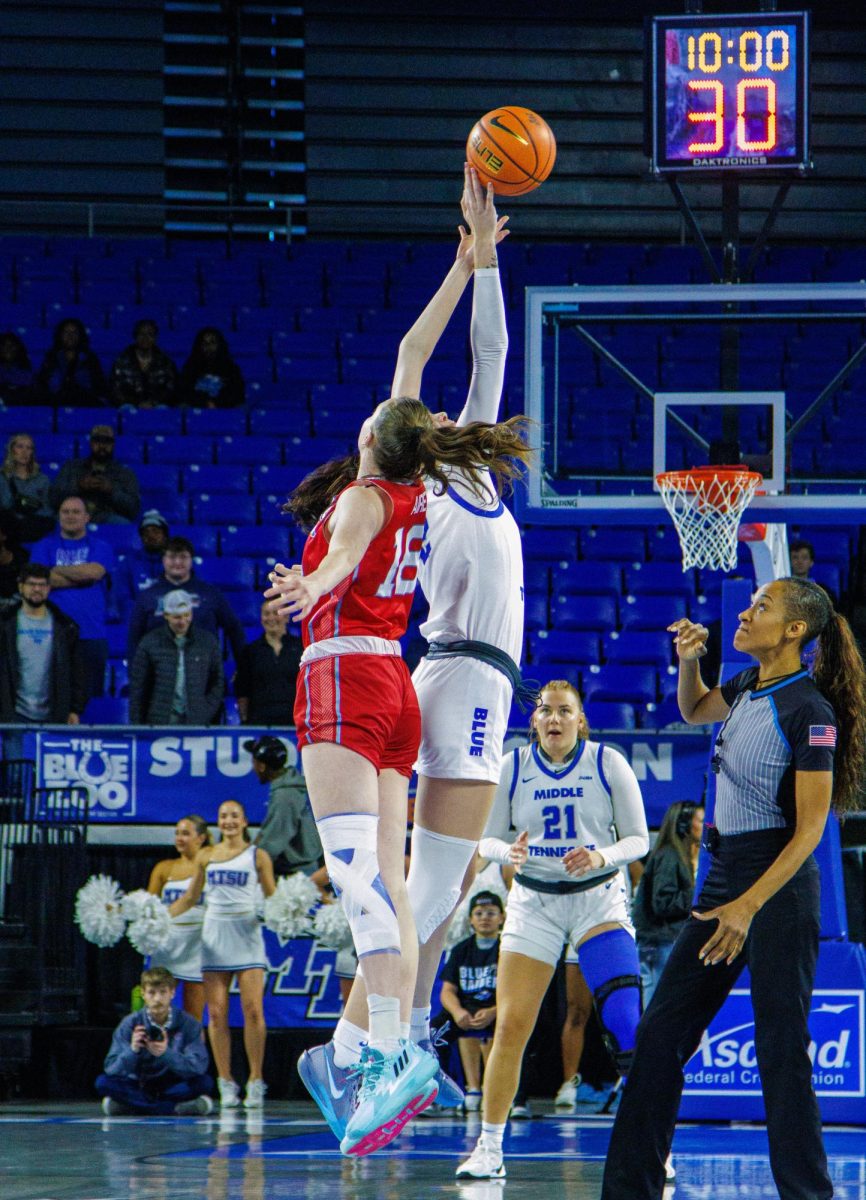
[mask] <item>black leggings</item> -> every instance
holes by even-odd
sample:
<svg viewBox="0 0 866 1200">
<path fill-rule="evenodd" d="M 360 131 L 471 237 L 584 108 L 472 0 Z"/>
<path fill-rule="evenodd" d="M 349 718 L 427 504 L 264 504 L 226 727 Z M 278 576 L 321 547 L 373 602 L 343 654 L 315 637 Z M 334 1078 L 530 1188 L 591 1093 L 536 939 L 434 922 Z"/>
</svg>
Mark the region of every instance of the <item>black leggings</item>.
<svg viewBox="0 0 866 1200">
<path fill-rule="evenodd" d="M 670 1150 L 684 1081 L 683 1068 L 745 967 L 749 966 L 755 1023 L 755 1047 L 765 1105 L 772 1172 L 781 1200 L 826 1200 L 833 1195 L 822 1139 L 820 1116 L 813 1088 L 807 1023 L 817 960 L 820 919 L 820 877 L 812 856 L 754 917 L 743 952 L 732 963 L 706 967 L 697 955 L 717 926 L 690 918 L 678 938 L 652 1000 L 638 1027 L 635 1055 L 612 1133 L 602 1187 L 602 1200 L 659 1200 L 665 1184 L 664 1163 Z M 790 834 L 783 830 L 766 831 L 722 837 L 695 909 L 707 911 L 743 894 L 777 857 Z"/>
</svg>

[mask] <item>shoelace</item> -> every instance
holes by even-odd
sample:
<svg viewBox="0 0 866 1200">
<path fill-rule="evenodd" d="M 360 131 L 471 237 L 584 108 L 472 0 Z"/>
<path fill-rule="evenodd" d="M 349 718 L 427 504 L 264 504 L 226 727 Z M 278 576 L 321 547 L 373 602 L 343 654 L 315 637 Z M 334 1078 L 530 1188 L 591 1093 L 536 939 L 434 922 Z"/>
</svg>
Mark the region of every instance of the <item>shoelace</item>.
<svg viewBox="0 0 866 1200">
<path fill-rule="evenodd" d="M 366 1046 L 362 1049 L 360 1061 L 347 1068 L 347 1074 L 349 1078 L 357 1077 L 358 1097 L 359 1101 L 369 1094 L 373 1092 L 382 1076 L 385 1064 L 385 1058 L 381 1053 Z"/>
<path fill-rule="evenodd" d="M 431 1028 L 431 1043 L 435 1050 L 448 1045 L 448 1040 L 446 1035 L 451 1026 L 451 1022 L 447 1020 L 443 1024 L 435 1029 Z"/>
</svg>

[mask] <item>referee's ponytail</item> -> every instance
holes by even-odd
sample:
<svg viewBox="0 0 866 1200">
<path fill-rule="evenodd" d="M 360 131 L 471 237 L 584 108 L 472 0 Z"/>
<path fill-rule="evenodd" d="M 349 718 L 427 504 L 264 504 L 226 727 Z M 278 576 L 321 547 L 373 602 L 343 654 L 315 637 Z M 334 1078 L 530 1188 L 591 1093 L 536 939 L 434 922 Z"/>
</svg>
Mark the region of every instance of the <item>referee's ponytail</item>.
<svg viewBox="0 0 866 1200">
<path fill-rule="evenodd" d="M 814 582 L 789 576 L 780 581 L 785 587 L 786 615 L 792 620 L 802 620 L 807 624 L 800 648 L 817 638 L 817 647 L 812 667 L 812 677 L 819 690 L 831 704 L 835 712 L 838 732 L 835 761 L 832 808 L 839 815 L 860 809 L 863 805 L 864 776 L 866 772 L 866 669 L 849 623 L 843 615 L 835 611 L 827 591 Z"/>
</svg>

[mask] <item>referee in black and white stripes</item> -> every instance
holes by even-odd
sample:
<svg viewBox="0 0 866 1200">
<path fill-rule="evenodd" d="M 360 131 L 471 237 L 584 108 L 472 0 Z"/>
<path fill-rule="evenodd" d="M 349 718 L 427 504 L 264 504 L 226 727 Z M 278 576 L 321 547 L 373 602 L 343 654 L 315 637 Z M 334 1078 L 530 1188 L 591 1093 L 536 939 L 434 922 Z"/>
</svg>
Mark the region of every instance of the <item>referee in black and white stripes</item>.
<svg viewBox="0 0 866 1200">
<path fill-rule="evenodd" d="M 692 916 L 680 934 L 638 1031 L 635 1055 L 613 1129 L 604 1176 L 602 1200 L 657 1200 L 661 1195 L 683 1084 L 683 1068 L 744 968 L 749 967 L 755 1023 L 755 1047 L 764 1096 L 772 1172 L 781 1200 L 829 1200 L 833 1193 L 823 1146 L 819 1111 L 813 1088 L 807 1023 L 817 959 L 820 918 L 820 875 L 813 855 L 831 808 L 840 813 L 859 805 L 866 750 L 866 672 L 847 620 L 834 611 L 826 591 L 808 580 L 786 577 L 760 588 L 740 618 L 733 646 L 757 659 L 758 666 L 743 671 L 721 687 L 706 688 L 698 667 L 708 630 L 683 619 L 672 625 L 679 658 L 678 702 L 684 719 L 693 725 L 723 721 L 711 764 L 717 776 L 715 826 L 707 827 L 711 866 Z M 811 672 L 800 662 L 804 647 L 819 638 Z"/>
</svg>

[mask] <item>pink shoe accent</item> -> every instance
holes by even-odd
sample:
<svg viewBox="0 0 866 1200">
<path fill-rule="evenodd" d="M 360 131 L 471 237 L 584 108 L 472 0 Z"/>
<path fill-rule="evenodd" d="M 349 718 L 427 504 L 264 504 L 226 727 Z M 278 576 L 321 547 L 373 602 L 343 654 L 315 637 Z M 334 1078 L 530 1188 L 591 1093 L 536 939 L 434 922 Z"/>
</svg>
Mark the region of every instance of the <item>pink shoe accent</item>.
<svg viewBox="0 0 866 1200">
<path fill-rule="evenodd" d="M 438 1085 L 434 1079 L 427 1085 L 425 1090 L 411 1101 L 398 1115 L 363 1138 L 348 1152 L 348 1156 L 365 1156 L 383 1148 L 396 1138 L 411 1119 L 427 1108 L 434 1102 L 438 1092 Z"/>
</svg>

